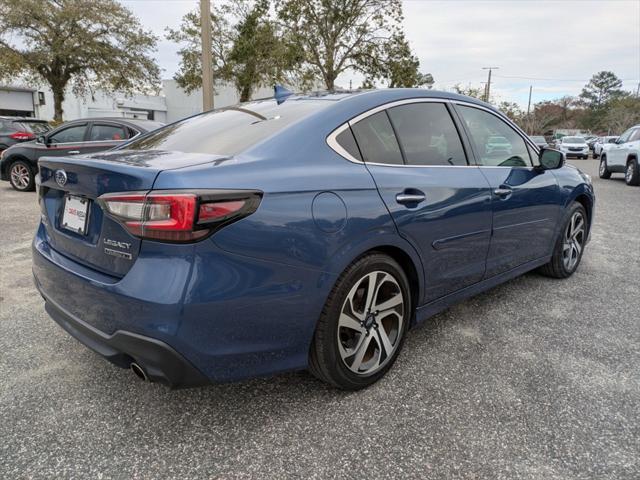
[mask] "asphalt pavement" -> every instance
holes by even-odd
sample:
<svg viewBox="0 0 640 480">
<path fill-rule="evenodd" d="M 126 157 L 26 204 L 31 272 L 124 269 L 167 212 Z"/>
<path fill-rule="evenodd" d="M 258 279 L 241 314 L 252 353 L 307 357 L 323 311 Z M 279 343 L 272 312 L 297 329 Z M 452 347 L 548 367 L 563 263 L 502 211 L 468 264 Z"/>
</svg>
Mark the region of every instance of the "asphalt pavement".
<svg viewBox="0 0 640 480">
<path fill-rule="evenodd" d="M 331 389 L 303 371 L 235 384 L 171 391 L 160 385 L 140 382 L 135 376 L 108 363 L 70 337 L 49 318 L 32 283 L 30 243 L 39 214 L 34 193 L 16 193 L 3 181 L 0 189 L 0 478 L 244 478 L 277 479 L 291 478 L 640 479 L 640 188 L 627 187 L 619 174 L 608 180 L 598 180 L 595 160 L 572 162 L 593 176 L 598 202 L 593 236 L 577 273 L 569 280 L 552 280 L 533 272 L 455 306 L 411 331 L 397 363 L 383 380 L 366 390 L 351 394 Z"/>
</svg>

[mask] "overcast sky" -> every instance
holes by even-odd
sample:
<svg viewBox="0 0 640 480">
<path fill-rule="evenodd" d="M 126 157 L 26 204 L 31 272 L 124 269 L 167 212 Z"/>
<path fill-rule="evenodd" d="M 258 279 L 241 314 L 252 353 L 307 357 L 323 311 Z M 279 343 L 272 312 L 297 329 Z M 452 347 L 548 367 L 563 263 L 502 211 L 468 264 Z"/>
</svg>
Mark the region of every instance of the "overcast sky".
<svg viewBox="0 0 640 480">
<path fill-rule="evenodd" d="M 421 71 L 432 73 L 436 81 L 435 88 L 449 89 L 456 83 L 481 87 L 488 73 L 481 68 L 485 66 L 498 66 L 492 77 L 492 91 L 503 100 L 514 101 L 526 108 L 529 86 L 533 84 L 533 102 L 569 95 L 577 95 L 594 72 L 610 69 L 623 80 L 624 89 L 636 91 L 640 79 L 640 0 L 536 0 L 487 1 L 479 0 L 409 0 L 404 2 L 405 31 L 413 49 L 421 61 Z M 162 37 L 156 57 L 163 71 L 163 78 L 171 78 L 178 67 L 177 46 L 163 39 L 166 26 L 176 28 L 184 14 L 198 7 L 198 0 L 120 0 L 140 18 L 143 25 Z M 343 74 L 337 83 L 346 87 L 352 79 L 354 86 L 360 86 L 360 76 Z"/>
</svg>

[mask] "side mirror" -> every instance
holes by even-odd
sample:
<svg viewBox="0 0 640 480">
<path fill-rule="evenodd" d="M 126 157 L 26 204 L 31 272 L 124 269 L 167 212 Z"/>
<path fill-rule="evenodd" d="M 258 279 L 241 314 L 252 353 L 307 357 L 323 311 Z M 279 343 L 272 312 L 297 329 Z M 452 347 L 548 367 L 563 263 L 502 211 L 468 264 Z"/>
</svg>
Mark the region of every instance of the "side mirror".
<svg viewBox="0 0 640 480">
<path fill-rule="evenodd" d="M 41 136 L 37 136 L 36 141 L 37 143 L 46 144 L 46 137 L 43 135 L 39 135 Z"/>
<path fill-rule="evenodd" d="M 565 157 L 563 153 L 557 150 L 551 149 L 543 149 L 540 151 L 539 160 L 540 168 L 544 170 L 550 170 L 557 169 L 561 168 L 564 164 Z"/>
</svg>

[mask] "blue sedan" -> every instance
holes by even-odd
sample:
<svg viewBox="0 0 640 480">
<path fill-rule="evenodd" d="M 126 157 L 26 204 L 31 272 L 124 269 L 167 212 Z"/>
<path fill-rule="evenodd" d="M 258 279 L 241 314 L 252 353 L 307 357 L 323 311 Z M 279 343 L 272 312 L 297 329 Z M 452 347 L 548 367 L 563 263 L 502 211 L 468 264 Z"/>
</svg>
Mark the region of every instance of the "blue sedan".
<svg viewBox="0 0 640 480">
<path fill-rule="evenodd" d="M 90 155 L 41 159 L 38 193 L 42 216 L 33 244 L 33 273 L 48 314 L 76 339 L 122 368 L 130 368 L 138 377 L 180 388 L 302 369 L 341 389 L 360 389 L 378 380 L 391 368 L 411 327 L 455 303 L 536 268 L 550 277 L 567 278 L 577 270 L 589 237 L 596 202 L 590 178 L 565 162 L 561 152 L 538 148 L 520 129 L 488 104 L 455 94 L 415 89 L 393 89 L 345 94 L 290 95 L 286 100 L 264 100 L 199 114 L 144 135 L 112 151 Z M 498 147 L 489 145 L 497 137 L 503 139 Z"/>
</svg>

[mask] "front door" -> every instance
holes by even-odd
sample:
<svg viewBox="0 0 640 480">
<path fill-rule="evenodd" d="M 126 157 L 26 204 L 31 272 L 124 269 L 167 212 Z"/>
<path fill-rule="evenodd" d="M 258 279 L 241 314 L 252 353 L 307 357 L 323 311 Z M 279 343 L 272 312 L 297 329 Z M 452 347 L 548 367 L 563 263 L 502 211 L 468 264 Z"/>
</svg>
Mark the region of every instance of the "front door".
<svg viewBox="0 0 640 480">
<path fill-rule="evenodd" d="M 489 185 L 478 167 L 469 165 L 468 157 L 447 105 L 441 101 L 421 101 L 399 102 L 352 124 L 352 130 L 366 165 L 376 183 L 382 198 L 394 220 L 400 234 L 413 245 L 422 258 L 425 278 L 425 295 L 420 303 L 426 303 L 480 281 L 484 274 L 486 257 L 490 242 L 491 211 Z"/>
<path fill-rule="evenodd" d="M 624 171 L 631 144 L 636 135 L 636 131 L 640 130 L 636 128 L 630 128 L 621 135 L 615 144 L 611 145 L 606 153 L 607 163 L 608 168 L 613 171 L 620 172 Z"/>
<path fill-rule="evenodd" d="M 505 272 L 526 263 L 550 255 L 553 246 L 557 224 L 560 219 L 562 201 L 557 180 L 552 171 L 534 170 L 531 155 L 536 153 L 532 146 L 527 144 L 522 135 L 497 115 L 480 107 L 460 104 L 456 104 L 456 108 L 469 135 L 479 168 L 490 184 L 492 197 L 493 220 L 491 244 L 487 258 L 486 278 Z M 494 137 L 504 138 L 504 146 L 498 150 L 489 144 Z"/>
<path fill-rule="evenodd" d="M 86 135 L 88 131 L 88 123 L 76 124 L 65 127 L 53 132 L 47 136 L 47 146 L 38 144 L 39 149 L 38 156 L 63 156 L 74 155 L 82 153 L 85 143 Z"/>
</svg>

